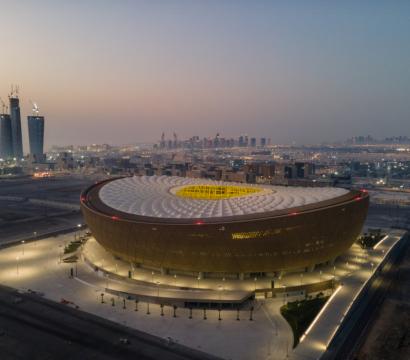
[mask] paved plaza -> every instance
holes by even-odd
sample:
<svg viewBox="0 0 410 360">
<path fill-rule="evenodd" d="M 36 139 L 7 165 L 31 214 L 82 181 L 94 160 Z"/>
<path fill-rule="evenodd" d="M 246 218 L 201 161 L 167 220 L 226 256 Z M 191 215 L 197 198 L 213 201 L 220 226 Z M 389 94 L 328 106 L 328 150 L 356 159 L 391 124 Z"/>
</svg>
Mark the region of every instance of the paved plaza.
<svg viewBox="0 0 410 360">
<path fill-rule="evenodd" d="M 228 359 L 272 359 L 285 358 L 291 348 L 293 340 L 291 329 L 287 323 L 279 314 L 279 308 L 283 303 L 281 299 L 256 302 L 253 314 L 253 321 L 249 321 L 249 311 L 240 312 L 240 321 L 236 321 L 237 311 L 222 310 L 220 322 L 217 310 L 207 310 L 207 320 L 203 320 L 203 310 L 193 309 L 192 319 L 189 319 L 189 309 L 177 308 L 177 317 L 173 318 L 173 307 L 164 306 L 164 316 L 160 316 L 161 310 L 158 304 L 150 304 L 149 309 L 150 315 L 147 314 L 147 303 L 138 303 L 139 310 L 135 312 L 135 302 L 126 300 L 124 310 L 122 298 L 114 297 L 115 306 L 111 305 L 111 296 L 105 295 L 105 303 L 101 305 L 101 294 L 105 288 L 105 279 L 96 275 L 92 268 L 82 262 L 77 265 L 78 278 L 70 279 L 68 275 L 72 265 L 60 261 L 64 245 L 73 239 L 73 234 L 69 234 L 10 247 L 0 251 L 0 279 L 3 284 L 27 291 L 29 289 L 40 292 L 47 298 L 59 302 L 63 299 L 70 302 L 67 306 L 77 306 L 83 310 L 122 324 L 194 348 Z M 101 282 L 89 283 L 81 278 L 94 277 Z"/>
<path fill-rule="evenodd" d="M 38 292 L 45 297 L 58 302 L 67 302 L 67 306 L 78 307 L 83 310 L 127 326 L 197 349 L 228 359 L 256 359 L 313 358 L 320 355 L 357 292 L 386 253 L 402 234 L 399 230 L 391 233 L 373 250 L 365 251 L 355 245 L 333 265 L 323 266 L 310 273 L 285 274 L 281 279 L 276 279 L 275 287 L 292 286 L 328 279 L 335 277 L 343 284 L 318 320 L 298 347 L 292 352 L 293 336 L 290 327 L 280 314 L 280 308 L 284 302 L 283 298 L 257 299 L 253 301 L 253 321 L 249 321 L 250 313 L 249 308 L 240 311 L 240 321 L 237 320 L 237 310 L 221 310 L 221 320 L 218 320 L 219 312 L 208 308 L 205 321 L 203 309 L 192 309 L 192 319 L 190 319 L 190 309 L 177 307 L 175 319 L 172 306 L 164 306 L 161 317 L 160 297 L 169 297 L 179 291 L 187 291 L 191 294 L 197 293 L 203 296 L 211 289 L 219 289 L 214 296 L 222 298 L 255 291 L 255 287 L 263 287 L 271 280 L 251 279 L 242 281 L 226 279 L 196 279 L 196 277 L 163 275 L 136 268 L 133 274 L 135 285 L 106 277 L 87 263 L 80 261 L 76 264 L 62 262 L 64 246 L 74 239 L 74 233 L 9 247 L 0 251 L 0 279 L 3 284 L 26 291 L 30 289 Z M 124 299 L 106 292 L 107 288 L 134 292 L 148 292 L 157 300 L 149 303 L 143 300 L 139 301 L 137 312 L 135 300 Z M 106 262 L 105 267 L 111 267 L 111 272 L 127 277 L 129 265 L 118 261 L 111 263 L 108 256 L 103 256 Z M 70 279 L 70 268 L 74 268 L 77 275 Z M 293 300 L 298 297 L 289 295 L 288 300 Z M 101 303 L 101 293 L 104 293 L 104 303 Z"/>
</svg>

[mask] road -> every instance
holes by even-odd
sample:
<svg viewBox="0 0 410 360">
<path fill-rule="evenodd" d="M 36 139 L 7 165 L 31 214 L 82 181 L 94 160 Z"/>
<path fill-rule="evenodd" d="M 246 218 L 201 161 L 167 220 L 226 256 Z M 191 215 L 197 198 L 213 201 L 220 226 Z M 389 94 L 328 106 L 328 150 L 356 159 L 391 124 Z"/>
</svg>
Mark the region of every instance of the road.
<svg viewBox="0 0 410 360">
<path fill-rule="evenodd" d="M 72 308 L 68 306 L 49 301 L 33 294 L 22 294 L 11 288 L 0 286 L 0 351 L 2 360 L 21 359 L 95 359 L 103 360 L 114 359 L 160 359 L 181 360 L 192 359 L 205 360 L 217 359 L 216 357 L 167 341 Z M 122 343 L 119 339 L 127 339 L 128 344 Z"/>
</svg>

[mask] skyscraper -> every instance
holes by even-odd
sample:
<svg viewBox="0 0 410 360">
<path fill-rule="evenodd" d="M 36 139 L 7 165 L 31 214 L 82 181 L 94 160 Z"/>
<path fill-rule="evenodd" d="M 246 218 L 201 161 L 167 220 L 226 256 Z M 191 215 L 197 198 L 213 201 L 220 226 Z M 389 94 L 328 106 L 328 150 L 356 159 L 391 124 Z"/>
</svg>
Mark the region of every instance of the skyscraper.
<svg viewBox="0 0 410 360">
<path fill-rule="evenodd" d="M 36 115 L 27 117 L 28 121 L 28 130 L 29 138 L 30 154 L 36 162 L 42 161 L 44 157 L 43 153 L 44 141 L 44 117 Z"/>
<path fill-rule="evenodd" d="M 11 120 L 10 115 L 8 114 L 0 114 L 0 158 L 5 159 L 7 159 L 13 157 L 12 139 Z"/>
<path fill-rule="evenodd" d="M 21 122 L 19 99 L 17 95 L 12 92 L 9 98 L 10 102 L 10 109 L 11 127 L 13 156 L 19 159 L 23 157 L 22 139 Z"/>
</svg>

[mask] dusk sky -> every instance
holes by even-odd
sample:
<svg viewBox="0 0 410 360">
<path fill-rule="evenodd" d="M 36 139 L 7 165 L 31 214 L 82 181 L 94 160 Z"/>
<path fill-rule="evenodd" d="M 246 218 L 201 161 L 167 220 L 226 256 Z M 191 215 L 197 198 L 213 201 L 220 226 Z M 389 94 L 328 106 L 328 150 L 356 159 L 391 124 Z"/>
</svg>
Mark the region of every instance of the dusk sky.
<svg viewBox="0 0 410 360">
<path fill-rule="evenodd" d="M 119 144 L 158 140 L 163 131 L 170 137 L 174 130 L 182 139 L 193 135 L 213 136 L 218 132 L 223 136 L 237 136 L 243 134 L 271 137 L 274 143 L 308 143 L 339 140 L 358 134 L 378 136 L 410 135 L 410 1 L 171 1 L 105 1 L 101 0 L 65 1 L 6 1 L 0 0 L 0 96 L 5 100 L 12 84 L 20 84 L 24 135 L 26 140 L 26 116 L 30 114 L 30 99 L 35 100 L 46 117 L 46 145 L 102 143 Z"/>
</svg>

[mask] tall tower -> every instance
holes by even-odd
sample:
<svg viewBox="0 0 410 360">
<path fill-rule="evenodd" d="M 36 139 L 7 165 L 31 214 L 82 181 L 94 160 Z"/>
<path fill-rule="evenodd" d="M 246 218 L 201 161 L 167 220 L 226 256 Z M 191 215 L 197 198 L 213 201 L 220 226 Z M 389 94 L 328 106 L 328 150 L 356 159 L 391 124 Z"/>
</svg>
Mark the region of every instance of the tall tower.
<svg viewBox="0 0 410 360">
<path fill-rule="evenodd" d="M 2 113 L 4 114 L 0 114 L 0 158 L 5 159 L 7 159 L 13 157 L 12 139 L 11 124 L 11 119 L 9 114 Z"/>
<path fill-rule="evenodd" d="M 43 161 L 44 157 L 43 151 L 44 145 L 44 117 L 39 115 L 39 110 L 36 104 L 33 102 L 33 115 L 27 117 L 28 121 L 28 129 L 29 139 L 30 155 L 32 159 L 36 162 Z"/>
<path fill-rule="evenodd" d="M 5 159 L 11 158 L 13 156 L 11 132 L 11 121 L 10 116 L 7 112 L 7 106 L 0 97 L 0 102 L 2 106 L 2 113 L 0 113 L 0 158 Z"/>
<path fill-rule="evenodd" d="M 10 105 L 11 130 L 12 136 L 12 140 L 13 156 L 19 159 L 23 158 L 22 138 L 21 123 L 20 108 L 19 104 L 18 91 L 18 87 L 14 88 L 12 87 L 11 93 L 9 97 Z"/>
</svg>

